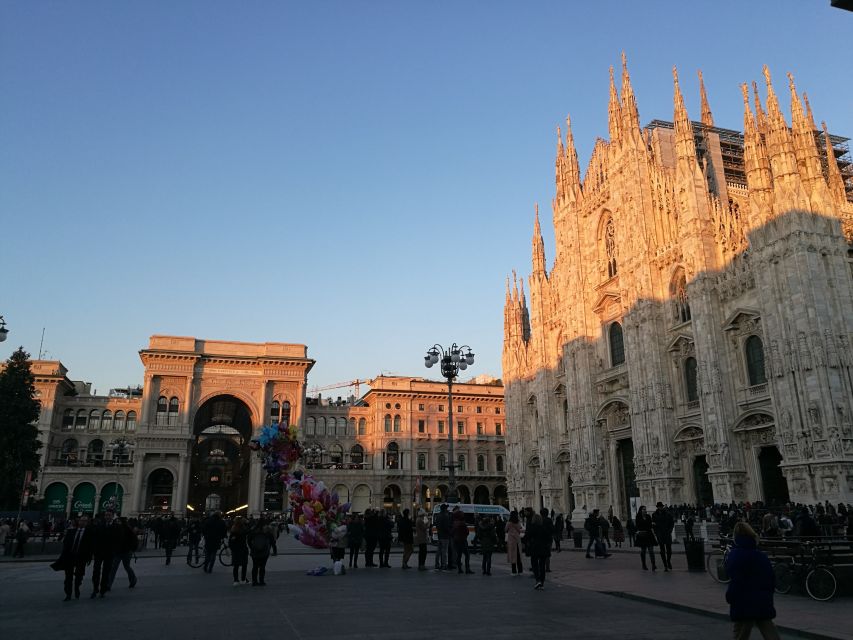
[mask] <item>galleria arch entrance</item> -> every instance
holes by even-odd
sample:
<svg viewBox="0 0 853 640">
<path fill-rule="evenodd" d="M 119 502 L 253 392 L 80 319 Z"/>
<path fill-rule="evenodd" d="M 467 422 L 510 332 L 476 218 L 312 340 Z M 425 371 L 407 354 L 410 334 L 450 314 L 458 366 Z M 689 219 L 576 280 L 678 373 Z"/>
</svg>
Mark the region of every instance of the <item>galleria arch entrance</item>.
<svg viewBox="0 0 853 640">
<path fill-rule="evenodd" d="M 243 401 L 231 395 L 220 395 L 207 400 L 196 413 L 193 425 L 194 443 L 192 453 L 188 503 L 197 514 L 212 510 L 229 511 L 248 505 L 251 452 L 248 445 L 253 433 L 251 411 Z"/>
</svg>

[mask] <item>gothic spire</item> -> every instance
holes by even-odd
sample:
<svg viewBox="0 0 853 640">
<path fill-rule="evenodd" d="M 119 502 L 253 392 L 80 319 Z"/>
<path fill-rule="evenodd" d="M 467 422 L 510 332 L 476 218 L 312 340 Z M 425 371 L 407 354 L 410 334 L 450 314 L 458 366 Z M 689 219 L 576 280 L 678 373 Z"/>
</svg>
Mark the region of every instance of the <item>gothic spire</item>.
<svg viewBox="0 0 853 640">
<path fill-rule="evenodd" d="M 699 70 L 698 73 L 700 89 L 701 109 L 701 120 L 703 124 L 709 127 L 714 127 L 714 122 L 711 110 L 709 104 L 701 70 Z"/>
<path fill-rule="evenodd" d="M 572 131 L 570 116 L 567 114 L 566 123 L 567 128 L 565 153 L 566 161 L 566 180 L 569 191 L 574 197 L 574 200 L 580 200 L 581 196 L 581 182 L 579 164 Z"/>
<path fill-rule="evenodd" d="M 839 169 L 831 140 L 828 132 L 826 123 L 822 122 L 827 158 L 827 181 L 830 193 L 838 206 L 846 202 L 846 195 L 845 186 Z"/>
<path fill-rule="evenodd" d="M 804 102 L 806 111 L 806 119 L 812 132 L 817 131 L 817 127 L 814 118 L 813 114 L 808 97 L 806 92 L 803 92 L 803 98 Z"/>
<path fill-rule="evenodd" d="M 545 263 L 544 244 L 542 236 L 539 218 L 538 202 L 535 206 L 535 214 L 534 231 L 532 241 L 532 251 L 533 275 L 544 274 L 546 268 Z"/>
<path fill-rule="evenodd" d="M 762 107 L 758 89 L 757 81 L 752 81 L 752 86 L 754 97 L 756 116 L 756 124 L 759 132 L 762 134 L 766 133 L 767 127 L 766 117 Z"/>
<path fill-rule="evenodd" d="M 798 95 L 792 74 L 788 73 L 789 86 L 791 102 L 793 144 L 801 179 L 810 198 L 813 211 L 820 211 L 832 206 L 823 173 L 820 157 L 815 138 L 813 123 L 804 111 L 803 106 Z"/>
<path fill-rule="evenodd" d="M 512 297 L 512 301 L 517 304 L 520 300 L 519 296 L 518 281 L 517 274 L 514 268 L 513 270 L 513 284 Z"/>
<path fill-rule="evenodd" d="M 609 133 L 611 142 L 617 142 L 620 137 L 620 131 L 621 109 L 620 103 L 615 84 L 613 67 L 611 66 L 609 70 L 610 76 L 610 90 L 608 110 L 608 115 Z"/>
<path fill-rule="evenodd" d="M 771 210 L 772 188 L 772 178 L 769 159 L 761 133 L 749 105 L 749 94 L 748 87 L 745 83 L 741 85 L 744 105 L 744 162 L 750 198 L 753 205 L 753 227 L 764 223 Z"/>
<path fill-rule="evenodd" d="M 627 66 L 627 59 L 623 50 L 621 57 L 622 61 L 622 77 L 621 100 L 621 106 L 623 121 L 623 130 L 639 142 L 639 135 L 640 131 L 638 110 Z"/>
<path fill-rule="evenodd" d="M 695 161 L 695 144 L 693 134 L 692 126 L 685 107 L 683 96 L 680 90 L 677 68 L 674 65 L 673 69 L 674 91 L 674 116 L 675 138 L 676 153 L 679 159 L 682 158 Z"/>
</svg>

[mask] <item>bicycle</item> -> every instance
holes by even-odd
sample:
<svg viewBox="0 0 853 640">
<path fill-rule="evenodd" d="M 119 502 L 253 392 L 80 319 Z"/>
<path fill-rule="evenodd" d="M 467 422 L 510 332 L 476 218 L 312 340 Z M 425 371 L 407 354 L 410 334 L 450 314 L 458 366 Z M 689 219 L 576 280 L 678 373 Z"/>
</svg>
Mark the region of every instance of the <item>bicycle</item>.
<svg viewBox="0 0 853 640">
<path fill-rule="evenodd" d="M 706 568 L 709 574 L 717 583 L 728 584 L 731 579 L 728 575 L 725 568 L 728 555 L 733 545 L 733 539 L 720 538 L 720 548 L 711 551 L 706 554 Z"/>
<path fill-rule="evenodd" d="M 789 561 L 781 561 L 774 563 L 774 573 L 776 580 L 775 590 L 781 594 L 788 594 L 792 589 L 795 581 L 803 584 L 808 595 L 814 600 L 824 602 L 830 600 L 835 596 L 837 589 L 837 580 L 831 568 L 821 564 L 818 558 L 818 550 L 815 546 L 808 549 L 809 556 L 806 561 L 800 561 L 792 556 Z"/>
<path fill-rule="evenodd" d="M 204 564 L 206 557 L 205 551 L 202 544 L 197 544 L 190 547 L 188 551 L 187 563 L 194 568 L 198 568 Z M 222 544 L 217 553 L 219 562 L 224 566 L 229 567 L 233 565 L 233 560 L 231 556 L 231 551 L 226 541 L 223 540 Z"/>
</svg>

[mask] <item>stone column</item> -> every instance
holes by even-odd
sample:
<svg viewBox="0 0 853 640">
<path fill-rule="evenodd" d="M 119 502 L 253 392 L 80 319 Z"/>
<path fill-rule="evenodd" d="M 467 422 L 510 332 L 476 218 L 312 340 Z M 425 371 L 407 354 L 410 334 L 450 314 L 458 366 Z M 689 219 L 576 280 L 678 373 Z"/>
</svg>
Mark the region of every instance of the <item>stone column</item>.
<svg viewBox="0 0 853 640">
<path fill-rule="evenodd" d="M 262 509 L 262 494 L 263 472 L 261 461 L 253 456 L 250 462 L 248 501 L 248 514 L 256 515 L 260 513 Z"/>
<path fill-rule="evenodd" d="M 188 499 L 188 488 L 190 471 L 189 456 L 185 453 L 181 453 L 180 458 L 177 483 L 177 495 L 175 499 L 175 504 L 177 508 L 172 507 L 174 512 L 181 517 L 186 517 Z"/>
<path fill-rule="evenodd" d="M 193 380 L 193 373 L 190 373 L 187 378 L 186 383 L 184 397 L 183 418 L 181 423 L 188 425 L 190 424 L 190 417 L 194 399 L 193 394 L 194 387 Z"/>
<path fill-rule="evenodd" d="M 145 454 L 143 453 L 134 459 L 132 488 L 130 504 L 131 508 L 129 513 L 137 514 L 142 510 L 141 507 L 144 503 L 144 497 L 142 493 Z"/>
</svg>

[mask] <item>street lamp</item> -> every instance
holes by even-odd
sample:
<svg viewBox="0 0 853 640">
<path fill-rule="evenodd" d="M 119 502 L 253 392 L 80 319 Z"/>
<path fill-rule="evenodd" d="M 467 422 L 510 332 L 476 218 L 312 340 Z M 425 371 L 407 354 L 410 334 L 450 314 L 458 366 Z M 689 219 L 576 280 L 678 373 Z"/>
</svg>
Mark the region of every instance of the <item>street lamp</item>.
<svg viewBox="0 0 853 640">
<path fill-rule="evenodd" d="M 107 510 L 116 511 L 117 503 L 117 497 L 119 486 L 119 466 L 122 460 L 129 450 L 132 450 L 135 446 L 134 442 L 125 438 L 122 437 L 114 439 L 108 446 L 113 451 L 113 463 L 116 469 L 116 474 L 115 485 L 113 494 L 110 498 L 108 503 Z"/>
<path fill-rule="evenodd" d="M 0 342 L 4 342 L 6 339 L 9 331 L 6 327 L 6 323 L 2 315 L 0 315 Z"/>
<path fill-rule="evenodd" d="M 319 458 L 322 462 L 322 457 L 326 451 L 318 444 L 314 443 L 314 444 L 308 446 L 303 449 L 304 454 L 308 456 L 312 461 L 312 468 L 316 468 L 317 460 Z"/>
<path fill-rule="evenodd" d="M 429 368 L 441 361 L 441 374 L 447 380 L 448 394 L 448 445 L 449 461 L 447 465 L 449 476 L 449 483 L 448 494 L 445 501 L 449 503 L 454 503 L 458 502 L 455 471 L 457 465 L 454 453 L 453 414 L 452 410 L 453 402 L 452 387 L 454 379 L 469 366 L 474 364 L 474 354 L 468 345 L 459 346 L 454 342 L 449 349 L 444 349 L 441 345 L 437 344 L 427 350 L 424 360 L 425 367 Z"/>
</svg>

